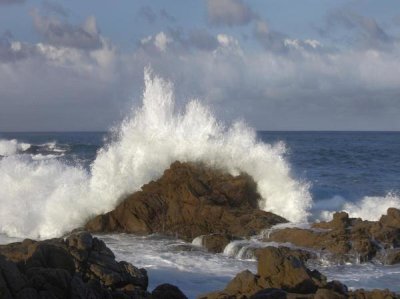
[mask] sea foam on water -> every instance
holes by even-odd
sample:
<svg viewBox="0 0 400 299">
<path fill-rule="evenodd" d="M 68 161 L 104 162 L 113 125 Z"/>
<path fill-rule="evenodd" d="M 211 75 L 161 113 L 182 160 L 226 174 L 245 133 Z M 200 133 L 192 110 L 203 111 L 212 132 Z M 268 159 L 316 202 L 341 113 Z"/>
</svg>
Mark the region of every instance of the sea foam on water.
<svg viewBox="0 0 400 299">
<path fill-rule="evenodd" d="M 68 165 L 56 160 L 34 161 L 23 155 L 1 158 L 0 163 L 0 203 L 2 207 L 0 211 L 0 232 L 19 237 L 44 238 L 58 236 L 85 223 L 92 216 L 109 211 L 125 196 L 140 189 L 142 185 L 161 176 L 173 161 L 197 161 L 225 170 L 234 175 L 245 172 L 252 176 L 256 183 L 262 199 L 259 203 L 261 209 L 273 212 L 295 222 L 305 222 L 312 202 L 308 184 L 297 180 L 292 176 L 290 167 L 284 157 L 285 149 L 284 143 L 268 144 L 257 140 L 255 130 L 240 122 L 227 126 L 216 120 L 210 110 L 197 100 L 191 100 L 182 111 L 175 108 L 172 84 L 154 75 L 147 69 L 145 73 L 145 86 L 142 106 L 133 110 L 115 131 L 116 137 L 114 141 L 100 149 L 88 172 L 81 167 Z"/>
</svg>

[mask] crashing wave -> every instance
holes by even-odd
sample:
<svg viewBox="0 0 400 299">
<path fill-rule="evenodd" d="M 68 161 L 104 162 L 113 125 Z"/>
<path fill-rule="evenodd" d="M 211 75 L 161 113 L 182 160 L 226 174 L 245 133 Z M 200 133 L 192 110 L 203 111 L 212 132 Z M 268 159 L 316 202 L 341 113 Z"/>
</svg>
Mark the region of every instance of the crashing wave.
<svg viewBox="0 0 400 299">
<path fill-rule="evenodd" d="M 68 165 L 54 159 L 37 161 L 21 156 L 13 156 L 0 159 L 0 185 L 6 188 L 0 188 L 0 231 L 9 235 L 37 238 L 54 237 L 81 225 L 91 216 L 109 211 L 126 195 L 139 190 L 142 185 L 161 176 L 163 172 L 174 161 L 200 161 L 209 165 L 224 169 L 234 175 L 245 172 L 252 176 L 256 183 L 262 199 L 259 203 L 261 209 L 273 212 L 295 222 L 305 221 L 312 201 L 308 185 L 293 178 L 290 167 L 284 157 L 285 149 L 284 143 L 268 144 L 257 140 L 255 130 L 240 122 L 227 126 L 218 121 L 207 107 L 197 100 L 191 100 L 182 111 L 175 108 L 172 84 L 145 70 L 145 87 L 142 106 L 132 110 L 130 114 L 115 131 L 116 136 L 113 142 L 100 149 L 88 172 L 81 167 Z"/>
</svg>

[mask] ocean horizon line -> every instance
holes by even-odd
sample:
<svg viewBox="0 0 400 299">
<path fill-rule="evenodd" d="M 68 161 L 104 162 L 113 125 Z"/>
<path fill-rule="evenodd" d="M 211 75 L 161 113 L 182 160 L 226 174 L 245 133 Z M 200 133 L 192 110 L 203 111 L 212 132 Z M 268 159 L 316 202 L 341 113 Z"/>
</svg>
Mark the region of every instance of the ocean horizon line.
<svg viewBox="0 0 400 299">
<path fill-rule="evenodd" d="M 400 133 L 400 130 L 256 130 L 257 133 L 265 132 L 278 133 L 336 133 Z M 62 130 L 58 131 L 0 131 L 0 134 L 60 134 L 83 133 L 106 133 L 111 132 L 108 130 L 80 130 L 82 131 L 74 130 L 70 130 L 72 131 L 66 130 Z"/>
</svg>

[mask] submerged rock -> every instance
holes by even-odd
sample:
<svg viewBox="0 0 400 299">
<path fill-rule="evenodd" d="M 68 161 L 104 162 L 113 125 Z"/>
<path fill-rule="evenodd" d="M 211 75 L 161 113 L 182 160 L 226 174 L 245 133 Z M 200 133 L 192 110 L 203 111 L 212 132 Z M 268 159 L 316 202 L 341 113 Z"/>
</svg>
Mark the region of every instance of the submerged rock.
<svg viewBox="0 0 400 299">
<path fill-rule="evenodd" d="M 348 287 L 337 281 L 328 282 L 325 276 L 324 276 L 316 270 L 311 270 L 306 267 L 304 261 L 304 256 L 298 251 L 283 247 L 278 248 L 272 247 L 267 247 L 258 251 L 258 272 L 256 275 L 247 270 L 237 274 L 235 278 L 229 282 L 224 290 L 214 292 L 197 297 L 200 299 L 273 299 L 296 298 L 342 299 L 347 298 L 361 299 L 384 298 L 388 299 L 400 297 L 396 294 L 387 290 L 378 290 L 368 291 L 362 290 L 348 291 Z"/>
<path fill-rule="evenodd" d="M 175 162 L 164 173 L 162 177 L 143 186 L 141 190 L 129 196 L 124 200 L 112 211 L 104 215 L 100 215 L 89 221 L 86 225 L 86 229 L 93 232 L 121 232 L 141 234 L 161 233 L 178 237 L 190 241 L 197 236 L 217 233 L 235 236 L 248 236 L 256 234 L 262 230 L 276 224 L 287 222 L 284 218 L 258 209 L 258 203 L 260 196 L 257 192 L 256 184 L 250 176 L 244 174 L 233 176 L 216 169 L 212 169 L 201 164 Z"/>
<path fill-rule="evenodd" d="M 22 242 L 0 246 L 0 299 L 17 298 L 119 298 L 153 298 L 147 290 L 148 284 L 148 277 L 145 269 L 139 269 L 131 264 L 123 261 L 119 262 L 115 260 L 115 256 L 103 241 L 93 237 L 87 232 L 80 232 L 71 235 L 65 239 L 54 239 L 42 241 L 26 240 Z M 157 298 L 163 298 L 163 289 L 161 289 Z"/>
<path fill-rule="evenodd" d="M 358 262 L 364 262 L 369 261 L 374 258 L 378 258 L 385 263 L 391 264 L 400 262 L 399 254 L 396 248 L 400 246 L 400 210 L 392 208 L 387 210 L 387 215 L 383 215 L 379 221 L 364 221 L 359 218 L 350 218 L 348 214 L 344 212 L 335 213 L 332 220 L 328 222 L 313 223 L 312 229 L 290 228 L 272 231 L 266 240 L 278 242 L 289 242 L 297 246 L 312 248 L 331 253 L 338 260 L 346 261 L 353 258 L 357 258 Z"/>
</svg>

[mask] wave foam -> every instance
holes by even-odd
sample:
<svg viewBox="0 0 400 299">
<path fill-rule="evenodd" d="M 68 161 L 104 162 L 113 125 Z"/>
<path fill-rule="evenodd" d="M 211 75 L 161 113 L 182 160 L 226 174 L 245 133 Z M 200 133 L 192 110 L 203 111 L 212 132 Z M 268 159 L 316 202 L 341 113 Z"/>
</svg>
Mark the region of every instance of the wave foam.
<svg viewBox="0 0 400 299">
<path fill-rule="evenodd" d="M 260 142 L 256 139 L 256 132 L 241 122 L 234 123 L 231 127 L 226 127 L 215 119 L 209 109 L 196 100 L 190 101 L 183 112 L 176 111 L 174 105 L 173 92 L 171 84 L 146 72 L 145 77 L 145 88 L 142 107 L 132 113 L 133 117 L 125 120 L 119 129 L 117 141 L 107 148 L 102 148 L 92 166 L 93 176 L 90 187 L 108 193 L 107 197 L 120 197 L 128 193 L 138 190 L 142 185 L 150 180 L 160 176 L 165 169 L 174 161 L 200 161 L 212 166 L 225 169 L 234 175 L 245 172 L 252 176 L 258 186 L 258 190 L 263 199 L 260 203 L 260 208 L 279 214 L 294 222 L 305 221 L 312 201 L 307 185 L 292 178 L 289 165 L 284 159 L 285 147 L 283 143 L 272 145 Z"/>
<path fill-rule="evenodd" d="M 31 145 L 27 143 L 19 143 L 17 140 L 13 139 L 11 140 L 0 140 L 0 156 L 9 156 L 17 154 L 19 152 L 23 152 L 27 150 L 31 147 Z"/>
<path fill-rule="evenodd" d="M 337 200 L 341 203 L 341 207 L 334 209 L 337 211 L 344 211 L 348 213 L 350 217 L 357 218 L 362 218 L 363 220 L 378 221 L 382 215 L 386 214 L 388 208 L 392 207 L 400 209 L 400 197 L 394 193 L 388 193 L 385 197 L 373 196 L 369 196 L 363 197 L 360 201 L 356 202 L 346 202 L 343 198 L 339 197 L 334 197 L 333 200 Z M 333 216 L 334 211 L 323 211 L 320 216 L 323 221 L 331 220 Z"/>
<path fill-rule="evenodd" d="M 49 160 L 34 162 L 27 156 L 12 156 L 0 160 L 0 201 L 1 206 L 0 213 L 0 231 L 10 236 L 39 238 L 58 236 L 68 230 L 75 228 L 77 223 L 82 222 L 82 215 L 89 213 L 89 204 L 84 196 L 87 192 L 86 187 L 88 179 L 88 174 L 80 168 L 68 166 L 56 160 Z"/>
<path fill-rule="evenodd" d="M 11 157 L 0 160 L 0 186 L 7 186 L 0 191 L 0 202 L 2 206 L 0 214 L 0 231 L 12 236 L 45 237 L 53 237 L 81 225 L 91 216 L 109 211 L 126 195 L 140 189 L 142 185 L 161 176 L 163 172 L 173 161 L 200 161 L 216 167 L 225 169 L 235 175 L 245 171 L 255 179 L 261 197 L 260 208 L 281 215 L 294 222 L 306 221 L 311 203 L 311 197 L 306 183 L 299 182 L 292 177 L 289 165 L 284 158 L 285 146 L 281 142 L 273 145 L 263 143 L 257 140 L 255 131 L 239 121 L 228 128 L 215 119 L 210 110 L 196 100 L 190 101 L 182 112 L 174 108 L 174 98 L 172 85 L 145 70 L 145 87 L 142 107 L 132 110 L 131 114 L 115 132 L 116 140 L 99 151 L 89 173 L 78 167 L 67 166 L 56 160 L 29 161 L 24 157 Z"/>
</svg>

